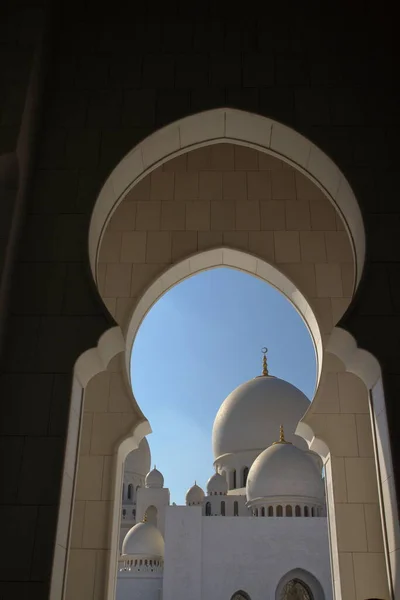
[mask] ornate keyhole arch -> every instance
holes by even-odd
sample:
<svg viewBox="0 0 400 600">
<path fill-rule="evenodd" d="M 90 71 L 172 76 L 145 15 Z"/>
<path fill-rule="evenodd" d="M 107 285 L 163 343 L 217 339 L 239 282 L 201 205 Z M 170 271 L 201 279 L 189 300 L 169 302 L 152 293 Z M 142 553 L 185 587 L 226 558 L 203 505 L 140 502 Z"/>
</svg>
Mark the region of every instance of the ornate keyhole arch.
<svg viewBox="0 0 400 600">
<path fill-rule="evenodd" d="M 229 109 L 219 109 L 184 119 L 157 132 L 145 140 L 129 153 L 114 170 L 103 187 L 92 215 L 89 237 L 89 251 L 91 267 L 96 281 L 100 286 L 100 275 L 97 268 L 100 249 L 109 222 L 116 209 L 135 186 L 166 162 L 194 149 L 219 144 L 238 144 L 272 155 L 292 166 L 306 177 L 341 214 L 350 240 L 354 259 L 355 275 L 352 293 L 359 283 L 364 262 L 365 238 L 360 210 L 348 182 L 333 162 L 311 142 L 286 126 L 257 115 Z M 135 305 L 130 307 L 131 318 L 126 326 L 113 328 L 103 335 L 97 348 L 84 353 L 76 363 L 69 443 L 76 455 L 78 433 L 82 426 L 83 396 L 86 407 L 98 380 L 108 381 L 111 376 L 119 380 L 123 409 L 119 414 L 125 416 L 119 421 L 113 414 L 113 433 L 104 450 L 98 446 L 99 456 L 103 451 L 111 466 L 109 489 L 106 496 L 104 511 L 114 515 L 109 521 L 115 523 L 115 506 L 113 499 L 120 494 L 119 487 L 122 483 L 122 464 L 125 457 L 151 429 L 132 396 L 127 366 L 135 333 L 147 311 L 161 293 L 197 269 L 196 262 L 204 253 L 210 261 L 205 268 L 226 264 L 226 257 L 232 257 L 235 253 L 239 263 L 236 267 L 265 278 L 285 293 L 305 318 L 312 333 L 318 356 L 319 377 L 323 372 L 325 336 L 321 335 L 320 322 L 315 315 L 301 284 L 251 253 L 225 246 L 203 253 L 191 255 L 156 277 L 146 291 L 142 289 Z M 355 340 L 344 331 L 335 328 L 331 337 L 329 364 L 340 356 L 341 371 L 354 373 L 364 382 L 368 390 L 379 387 L 380 375 L 379 364 L 371 355 L 358 349 Z M 114 525 L 105 535 L 107 540 L 102 547 L 110 551 L 110 560 L 105 565 L 107 598 L 113 598 L 115 583 L 115 555 L 118 542 L 118 534 Z M 298 431 L 321 456 L 328 457 L 330 449 L 324 440 L 324 434 L 315 434 L 312 421 L 307 414 L 299 425 Z M 74 570 L 79 548 L 71 547 L 69 571 L 67 575 L 67 590 L 76 575 Z M 55 559 L 59 570 L 71 545 L 59 542 Z M 59 531 L 70 519 L 71 499 L 60 510 Z M 339 567 L 336 562 L 337 598 L 343 593 Z M 391 467 L 390 452 L 381 450 L 382 460 Z M 72 465 L 67 476 L 74 479 L 77 474 Z M 105 417 L 96 417 L 96 425 L 100 426 Z M 89 459 L 80 458 L 79 468 Z M 278 282 L 270 281 L 271 273 L 277 278 Z M 268 273 L 257 272 L 261 265 Z M 54 590 L 60 589 L 58 583 L 54 581 Z M 335 547 L 332 551 L 339 553 L 341 548 Z M 377 402 L 384 406 L 382 399 L 378 398 Z"/>
</svg>

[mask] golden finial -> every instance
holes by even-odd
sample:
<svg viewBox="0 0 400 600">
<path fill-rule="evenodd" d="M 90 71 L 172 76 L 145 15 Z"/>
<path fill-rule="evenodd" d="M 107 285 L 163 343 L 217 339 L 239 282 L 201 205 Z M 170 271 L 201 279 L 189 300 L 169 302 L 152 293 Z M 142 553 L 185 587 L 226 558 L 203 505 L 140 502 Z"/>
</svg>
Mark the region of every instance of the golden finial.
<svg viewBox="0 0 400 600">
<path fill-rule="evenodd" d="M 141 522 L 146 523 L 147 521 L 147 512 L 145 512 L 143 517 L 143 521 Z"/>
<path fill-rule="evenodd" d="M 268 350 L 265 346 L 263 349 L 262 347 L 263 359 L 263 367 L 262 374 L 263 376 L 267 376 L 269 375 L 268 370 L 266 354 L 267 354 Z"/>
<path fill-rule="evenodd" d="M 273 445 L 278 444 L 291 444 L 291 443 L 285 440 L 284 435 L 284 429 L 282 423 L 280 426 L 280 432 L 279 441 L 273 443 Z"/>
</svg>

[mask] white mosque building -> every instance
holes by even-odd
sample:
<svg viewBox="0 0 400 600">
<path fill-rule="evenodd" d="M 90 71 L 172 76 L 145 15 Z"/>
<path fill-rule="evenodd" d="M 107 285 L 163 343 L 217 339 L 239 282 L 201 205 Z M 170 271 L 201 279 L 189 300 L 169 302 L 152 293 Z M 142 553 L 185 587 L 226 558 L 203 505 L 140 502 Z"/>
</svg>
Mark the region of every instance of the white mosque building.
<svg viewBox="0 0 400 600">
<path fill-rule="evenodd" d="M 223 402 L 214 421 L 212 437 L 215 473 L 210 477 L 205 491 L 195 484 L 186 493 L 186 506 L 170 505 L 170 496 L 162 475 L 156 468 L 150 471 L 150 451 L 146 439 L 127 458 L 125 467 L 120 538 L 122 542 L 117 583 L 117 600 L 333 600 L 324 483 L 320 458 L 308 449 L 305 441 L 293 433 L 310 402 L 301 391 L 286 381 L 269 375 L 264 354 L 263 374 L 239 386 Z"/>
</svg>

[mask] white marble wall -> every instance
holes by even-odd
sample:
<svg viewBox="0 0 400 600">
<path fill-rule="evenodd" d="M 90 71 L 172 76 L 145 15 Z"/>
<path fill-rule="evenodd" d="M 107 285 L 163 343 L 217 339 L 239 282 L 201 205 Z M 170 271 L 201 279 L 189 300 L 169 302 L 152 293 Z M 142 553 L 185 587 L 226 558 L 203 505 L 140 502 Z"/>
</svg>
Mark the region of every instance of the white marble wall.
<svg viewBox="0 0 400 600">
<path fill-rule="evenodd" d="M 327 522 L 325 518 L 303 519 L 212 517 L 201 517 L 200 508 L 172 507 L 167 510 L 163 600 L 198 600 L 202 599 L 227 600 L 238 590 L 245 590 L 253 600 L 273 599 L 279 582 L 286 573 L 295 569 L 301 569 L 312 574 L 320 583 L 324 591 L 325 600 L 332 600 L 332 590 Z M 314 590 L 315 600 L 320 600 L 319 590 Z"/>
<path fill-rule="evenodd" d="M 162 600 L 162 578 L 148 577 L 135 577 L 135 578 L 127 576 L 119 576 L 117 580 L 117 585 L 116 600 Z"/>
<path fill-rule="evenodd" d="M 188 507 L 170 506 L 166 512 L 164 573 L 163 590 L 163 600 L 202 600 L 204 596 L 202 592 L 202 523 L 204 519 L 201 514 L 201 507 Z M 218 599 L 212 594 L 209 598 Z"/>
</svg>

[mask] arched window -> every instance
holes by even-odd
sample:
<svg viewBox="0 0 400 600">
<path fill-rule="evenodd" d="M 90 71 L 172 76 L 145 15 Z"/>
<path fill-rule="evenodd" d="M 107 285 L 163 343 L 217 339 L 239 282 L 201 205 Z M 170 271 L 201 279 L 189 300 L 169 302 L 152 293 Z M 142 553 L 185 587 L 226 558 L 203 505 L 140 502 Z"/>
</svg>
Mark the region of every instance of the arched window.
<svg viewBox="0 0 400 600">
<path fill-rule="evenodd" d="M 239 514 L 238 503 L 236 500 L 234 503 L 234 516 L 238 516 Z"/>
<path fill-rule="evenodd" d="M 282 517 L 283 515 L 283 509 L 281 505 L 278 505 L 276 509 L 276 516 L 278 517 Z"/>
<path fill-rule="evenodd" d="M 236 470 L 233 470 L 232 477 L 232 483 L 233 489 L 236 489 Z"/>
<path fill-rule="evenodd" d="M 304 509 L 304 517 L 309 517 L 309 510 L 308 506 L 305 506 Z"/>
<path fill-rule="evenodd" d="M 149 505 L 145 511 L 147 522 L 156 527 L 157 527 L 158 521 L 158 512 L 157 508 L 153 505 Z"/>
<path fill-rule="evenodd" d="M 221 515 L 224 516 L 225 516 L 225 501 L 221 501 Z"/>
<path fill-rule="evenodd" d="M 123 509 L 122 513 L 124 518 L 126 515 L 126 509 Z"/>
<path fill-rule="evenodd" d="M 286 508 L 286 517 L 292 517 L 293 513 L 292 512 L 292 507 L 291 505 L 287 505 Z"/>
<path fill-rule="evenodd" d="M 261 509 L 261 516 L 264 517 L 265 517 L 265 509 L 263 506 Z"/>
<path fill-rule="evenodd" d="M 231 600 L 251 600 L 250 596 L 245 592 L 241 591 L 236 591 L 231 598 Z"/>
<path fill-rule="evenodd" d="M 258 517 L 258 509 L 256 508 L 254 512 L 254 516 Z"/>
<path fill-rule="evenodd" d="M 313 507 L 311 507 L 311 516 L 314 517 L 315 515 L 315 508 Z"/>
<path fill-rule="evenodd" d="M 243 470 L 242 483 L 242 487 L 245 487 L 246 485 L 248 475 L 249 471 L 249 468 L 247 467 L 246 466 Z"/>
<path fill-rule="evenodd" d="M 128 492 L 127 496 L 128 500 L 132 500 L 133 498 L 133 486 L 134 485 L 130 484 L 128 486 Z"/>
<path fill-rule="evenodd" d="M 124 501 L 125 497 L 125 485 L 123 482 L 122 489 L 122 498 Z"/>
<path fill-rule="evenodd" d="M 300 517 L 301 515 L 301 510 L 299 505 L 296 505 L 295 510 L 295 515 L 296 517 Z"/>
<path fill-rule="evenodd" d="M 268 516 L 271 517 L 273 516 L 273 506 L 269 506 L 268 509 Z"/>
<path fill-rule="evenodd" d="M 205 508 L 205 512 L 206 516 L 211 516 L 211 503 L 209 502 L 207 502 Z"/>
<path fill-rule="evenodd" d="M 294 579 L 285 584 L 281 596 L 281 600 L 314 600 L 314 598 L 309 587 L 302 581 L 298 579 Z"/>
</svg>

